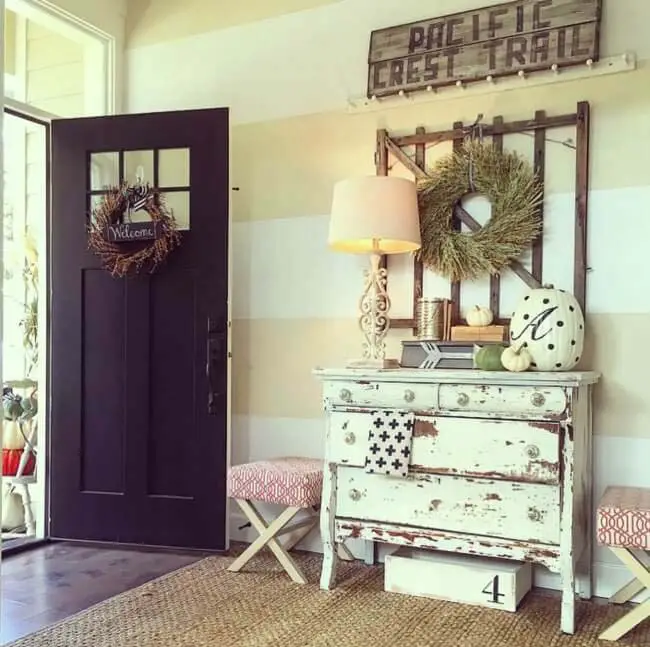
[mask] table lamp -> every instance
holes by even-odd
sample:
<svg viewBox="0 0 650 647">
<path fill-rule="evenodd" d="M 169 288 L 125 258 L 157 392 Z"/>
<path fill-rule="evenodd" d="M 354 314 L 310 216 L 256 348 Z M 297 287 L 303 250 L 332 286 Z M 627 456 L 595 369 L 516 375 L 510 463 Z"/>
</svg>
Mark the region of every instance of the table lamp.
<svg viewBox="0 0 650 647">
<path fill-rule="evenodd" d="M 386 291 L 387 271 L 379 267 L 381 255 L 411 252 L 421 248 L 420 226 L 416 186 L 414 182 L 405 178 L 382 176 L 366 176 L 339 181 L 334 187 L 328 244 L 331 249 L 344 252 L 370 254 L 370 269 L 365 272 L 365 285 L 360 301 L 360 313 L 359 324 L 364 336 L 363 349 L 363 358 L 350 360 L 346 367 L 353 368 L 399 368 L 399 360 L 385 358 L 386 350 L 385 338 L 390 325 L 390 300 Z"/>
</svg>

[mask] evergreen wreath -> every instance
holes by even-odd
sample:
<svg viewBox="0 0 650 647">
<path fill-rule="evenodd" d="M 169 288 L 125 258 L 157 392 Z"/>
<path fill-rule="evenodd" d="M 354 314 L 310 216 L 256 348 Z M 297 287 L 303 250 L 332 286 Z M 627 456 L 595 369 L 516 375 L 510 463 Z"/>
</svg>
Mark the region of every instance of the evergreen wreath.
<svg viewBox="0 0 650 647">
<path fill-rule="evenodd" d="M 474 280 L 489 274 L 497 274 L 519 256 L 541 231 L 540 205 L 543 199 L 543 188 L 539 179 L 528 163 L 513 152 L 503 152 L 492 145 L 468 138 L 459 150 L 439 159 L 431 172 L 418 182 L 418 195 L 422 248 L 416 252 L 423 265 L 453 281 Z M 492 207 L 491 219 L 484 226 L 470 233 L 458 231 L 453 225 L 453 216 L 462 208 L 461 199 L 471 193 L 481 193 L 490 200 Z"/>
<path fill-rule="evenodd" d="M 125 182 L 120 185 L 109 188 L 100 204 L 94 208 L 88 229 L 88 247 L 102 259 L 104 266 L 114 276 L 123 277 L 132 272 L 139 272 L 146 266 L 152 274 L 175 247 L 179 246 L 181 236 L 173 216 L 169 211 L 159 190 L 147 184 L 139 184 L 133 185 Z M 147 212 L 151 219 L 148 235 L 143 234 L 140 223 L 130 223 L 130 213 L 140 210 Z M 118 234 L 127 231 L 132 228 L 131 235 L 123 235 L 121 241 Z"/>
</svg>

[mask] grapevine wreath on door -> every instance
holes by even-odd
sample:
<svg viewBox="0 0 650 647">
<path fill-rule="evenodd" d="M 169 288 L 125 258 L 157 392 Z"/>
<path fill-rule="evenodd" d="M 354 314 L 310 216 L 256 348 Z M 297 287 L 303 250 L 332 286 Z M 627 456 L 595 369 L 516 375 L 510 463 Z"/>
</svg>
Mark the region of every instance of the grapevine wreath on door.
<svg viewBox="0 0 650 647">
<path fill-rule="evenodd" d="M 418 181 L 418 197 L 420 213 L 422 247 L 416 254 L 425 266 L 453 281 L 474 280 L 489 274 L 498 274 L 523 252 L 541 232 L 539 209 L 543 196 L 543 189 L 538 177 L 528 163 L 513 152 L 502 152 L 492 145 L 473 138 L 465 141 L 460 149 L 440 159 L 426 177 Z M 491 219 L 483 226 L 473 233 L 462 232 L 454 228 L 452 220 L 457 210 L 462 208 L 461 199 L 472 193 L 482 194 L 490 200 L 492 207 Z"/>
<path fill-rule="evenodd" d="M 105 268 L 114 276 L 123 277 L 132 272 L 139 272 L 145 267 L 153 274 L 173 249 L 179 245 L 181 236 L 173 216 L 169 211 L 159 190 L 147 184 L 138 183 L 134 185 L 125 182 L 109 189 L 98 206 L 93 209 L 88 232 L 88 247 L 100 257 Z M 150 221 L 144 222 L 132 222 L 132 214 L 138 211 L 143 211 L 148 214 Z"/>
</svg>

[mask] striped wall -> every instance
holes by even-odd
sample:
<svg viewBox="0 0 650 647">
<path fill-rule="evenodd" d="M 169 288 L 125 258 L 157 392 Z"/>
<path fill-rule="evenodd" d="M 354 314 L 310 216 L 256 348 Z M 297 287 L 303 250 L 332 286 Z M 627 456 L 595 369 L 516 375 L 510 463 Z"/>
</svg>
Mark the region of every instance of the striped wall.
<svg viewBox="0 0 650 647">
<path fill-rule="evenodd" d="M 509 120 L 529 118 L 540 108 L 550 115 L 573 112 L 579 100 L 588 100 L 592 107 L 591 186 L 588 241 L 587 349 L 581 367 L 602 371 L 604 377 L 595 394 L 596 495 L 609 483 L 650 485 L 645 457 L 650 456 L 650 404 L 643 381 L 650 358 L 645 336 L 650 326 L 650 294 L 641 281 L 650 236 L 646 205 L 650 202 L 650 124 L 646 118 L 650 107 L 650 46 L 641 28 L 650 18 L 650 5 L 628 0 L 607 3 L 603 36 L 604 55 L 616 55 L 632 48 L 641 59 L 637 71 L 544 87 L 522 89 L 417 105 L 405 101 L 375 112 L 348 112 L 347 100 L 364 95 L 368 35 L 373 28 L 475 7 L 485 3 L 411 0 L 381 4 L 367 0 L 341 0 L 337 3 L 216 31 L 133 43 L 127 50 L 127 100 L 130 111 L 227 105 L 232 107 L 232 185 L 240 189 L 233 193 L 233 463 L 294 452 L 313 457 L 322 456 L 324 431 L 319 386 L 310 373 L 315 366 L 336 366 L 359 354 L 360 340 L 355 316 L 366 259 L 328 251 L 326 241 L 332 184 L 345 176 L 374 173 L 373 155 L 376 128 L 404 135 L 423 125 L 429 130 L 447 128 L 456 120 L 471 122 L 482 112 L 487 122 L 498 114 Z M 572 287 L 575 150 L 560 143 L 576 135 L 571 128 L 549 131 L 548 143 L 544 280 L 564 289 Z M 412 283 L 408 258 L 390 259 L 389 278 L 394 316 L 407 315 Z M 597 550 L 598 595 L 609 595 L 626 575 L 605 551 Z M 503 280 L 502 311 L 512 310 L 525 286 L 509 276 Z M 464 288 L 462 307 L 488 301 L 487 283 L 483 281 Z M 504 147 L 532 155 L 532 140 L 524 135 L 506 136 Z M 425 278 L 425 294 L 448 296 L 448 284 L 429 272 Z M 390 349 L 396 356 L 407 331 L 390 331 Z M 485 220 L 490 208 L 480 199 L 469 210 Z M 441 145 L 428 150 L 431 160 L 449 150 Z M 550 586 L 558 584 L 541 571 L 538 582 Z M 396 163 L 391 173 L 406 173 Z"/>
</svg>

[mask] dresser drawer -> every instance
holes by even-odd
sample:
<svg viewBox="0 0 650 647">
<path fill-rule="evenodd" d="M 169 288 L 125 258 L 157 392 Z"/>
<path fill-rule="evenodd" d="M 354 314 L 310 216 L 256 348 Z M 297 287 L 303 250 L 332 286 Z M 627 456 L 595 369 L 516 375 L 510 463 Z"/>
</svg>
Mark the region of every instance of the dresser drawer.
<svg viewBox="0 0 650 647">
<path fill-rule="evenodd" d="M 549 485 L 421 474 L 411 474 L 406 479 L 366 473 L 363 468 L 338 467 L 336 517 L 400 524 L 417 527 L 551 544 L 558 544 L 560 533 L 560 504 L 559 487 Z"/>
<path fill-rule="evenodd" d="M 365 381 L 359 381 L 332 381 L 324 383 L 323 392 L 325 402 L 334 405 L 366 406 L 397 407 L 404 409 L 435 409 L 438 401 L 438 384 L 419 384 Z"/>
<path fill-rule="evenodd" d="M 559 482 L 560 464 L 559 437 L 560 423 L 540 423 L 527 421 L 479 419 L 416 415 L 411 448 L 410 470 L 443 474 L 477 476 L 498 479 L 555 484 Z M 377 419 L 381 422 L 382 418 L 371 413 L 335 411 L 330 414 L 330 434 L 327 450 L 327 461 L 348 465 L 364 467 L 368 448 L 368 435 Z"/>
<path fill-rule="evenodd" d="M 452 384 L 441 384 L 439 390 L 439 397 L 438 404 L 440 411 L 468 411 L 480 413 L 526 414 L 540 416 L 559 416 L 565 412 L 567 405 L 567 399 L 563 387 L 543 387 L 500 385 Z"/>
</svg>

